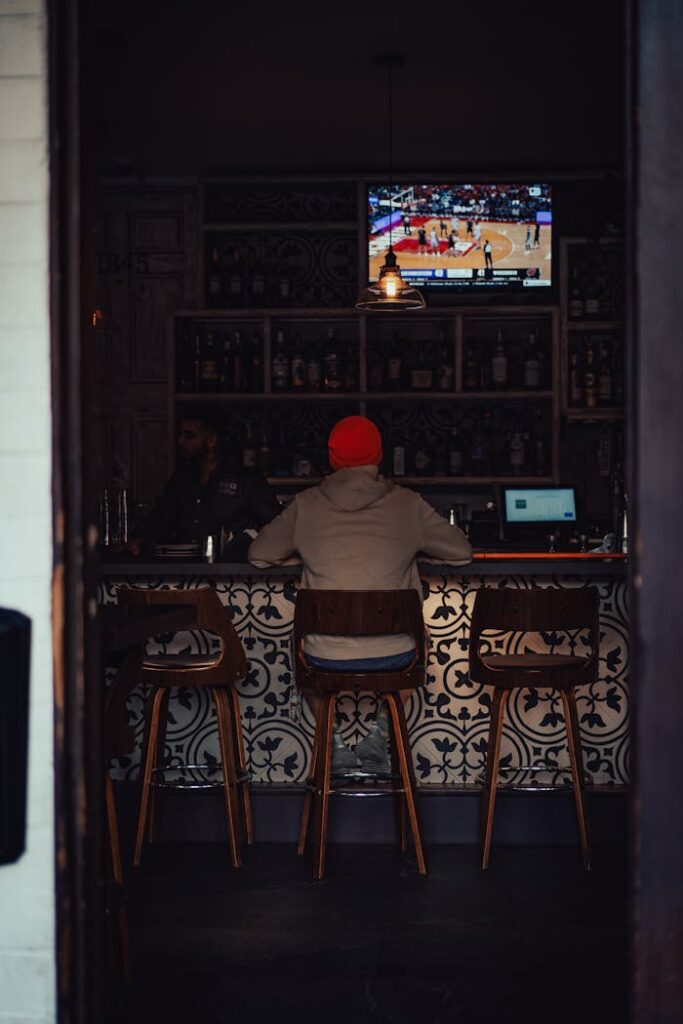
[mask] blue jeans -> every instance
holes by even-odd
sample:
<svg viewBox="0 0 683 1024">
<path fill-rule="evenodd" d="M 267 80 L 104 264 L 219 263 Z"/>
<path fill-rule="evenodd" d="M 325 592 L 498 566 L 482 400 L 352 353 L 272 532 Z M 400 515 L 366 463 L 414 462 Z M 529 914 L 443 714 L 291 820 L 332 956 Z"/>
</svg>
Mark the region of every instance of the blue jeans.
<svg viewBox="0 0 683 1024">
<path fill-rule="evenodd" d="M 331 671 L 348 672 L 375 672 L 396 671 L 407 667 L 413 659 L 415 654 L 414 649 L 397 654 L 374 658 L 346 659 L 324 659 L 305 653 L 306 661 L 313 667 Z"/>
</svg>

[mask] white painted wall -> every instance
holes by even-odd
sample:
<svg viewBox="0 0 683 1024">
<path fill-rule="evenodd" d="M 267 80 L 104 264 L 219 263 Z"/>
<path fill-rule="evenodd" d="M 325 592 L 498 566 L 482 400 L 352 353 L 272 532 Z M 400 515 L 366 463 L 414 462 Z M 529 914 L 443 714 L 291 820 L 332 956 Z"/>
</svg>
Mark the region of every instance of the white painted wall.
<svg viewBox="0 0 683 1024">
<path fill-rule="evenodd" d="M 28 831 L 27 853 L 14 865 L 0 867 L 0 1024 L 55 1021 L 54 885 L 51 598 L 51 430 L 48 297 L 48 185 L 46 23 L 42 0 L 0 0 L 0 605 L 17 608 L 33 620 Z"/>
</svg>

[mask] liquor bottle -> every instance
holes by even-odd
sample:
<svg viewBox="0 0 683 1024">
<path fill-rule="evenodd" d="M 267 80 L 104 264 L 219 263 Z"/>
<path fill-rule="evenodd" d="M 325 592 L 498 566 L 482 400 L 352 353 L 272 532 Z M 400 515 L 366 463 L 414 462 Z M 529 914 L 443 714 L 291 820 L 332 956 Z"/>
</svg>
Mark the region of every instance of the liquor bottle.
<svg viewBox="0 0 683 1024">
<path fill-rule="evenodd" d="M 387 384 L 390 391 L 396 392 L 401 391 L 403 378 L 403 363 L 401 351 L 401 342 L 397 332 L 394 332 L 392 344 L 387 363 Z"/>
<path fill-rule="evenodd" d="M 232 259 L 227 275 L 227 285 L 228 301 L 231 308 L 243 308 L 245 299 L 244 278 L 244 268 L 242 263 L 241 252 L 238 246 L 235 246 L 233 250 Z"/>
<path fill-rule="evenodd" d="M 262 345 L 260 336 L 254 332 L 252 337 L 248 371 L 248 390 L 252 393 L 261 393 L 263 389 L 262 358 Z"/>
<path fill-rule="evenodd" d="M 583 318 L 584 312 L 584 303 L 581 291 L 578 267 L 574 266 L 572 273 L 572 282 L 569 303 L 569 317 L 573 320 L 578 320 Z"/>
<path fill-rule="evenodd" d="M 264 420 L 260 426 L 260 440 L 257 459 L 258 468 L 262 474 L 266 475 L 270 467 L 270 437 L 269 424 Z"/>
<path fill-rule="evenodd" d="M 448 459 L 448 465 L 449 475 L 454 476 L 462 475 L 464 470 L 464 450 L 462 441 L 457 427 L 452 428 Z"/>
<path fill-rule="evenodd" d="M 541 410 L 536 408 L 534 414 L 534 421 L 532 427 L 532 433 L 534 453 L 534 471 L 537 476 L 544 476 L 546 472 L 545 431 L 543 417 Z"/>
<path fill-rule="evenodd" d="M 624 364 L 622 352 L 617 350 L 614 360 L 613 389 L 613 396 L 614 404 L 618 407 L 622 407 L 624 400 L 624 390 L 625 386 L 624 375 Z"/>
<path fill-rule="evenodd" d="M 341 389 L 342 385 L 342 380 L 339 354 L 336 341 L 334 328 L 330 327 L 328 330 L 328 335 L 327 348 L 324 357 L 324 386 L 326 390 L 337 391 Z"/>
<path fill-rule="evenodd" d="M 441 391 L 449 391 L 453 390 L 454 378 L 454 369 L 452 357 L 447 344 L 442 340 L 438 351 L 436 383 L 437 389 Z"/>
<path fill-rule="evenodd" d="M 509 443 L 509 461 L 513 474 L 520 475 L 525 463 L 525 444 L 521 432 L 516 431 L 510 436 Z"/>
<path fill-rule="evenodd" d="M 221 366 L 221 377 L 222 391 L 226 393 L 232 391 L 233 381 L 233 373 L 232 366 L 233 362 L 232 349 L 232 342 L 229 336 L 225 334 L 223 340 Z"/>
<path fill-rule="evenodd" d="M 411 390 L 431 390 L 433 385 L 433 371 L 426 358 L 424 346 L 420 345 L 418 351 L 417 360 L 410 372 L 410 384 Z"/>
<path fill-rule="evenodd" d="M 208 303 L 210 308 L 215 308 L 221 306 L 221 295 L 222 291 L 221 272 L 218 249 L 213 247 L 211 259 L 211 264 L 208 275 Z"/>
<path fill-rule="evenodd" d="M 342 384 L 342 389 L 348 393 L 354 393 L 357 389 L 357 360 L 356 351 L 353 346 L 347 346 L 341 366 Z"/>
<path fill-rule="evenodd" d="M 478 365 L 478 391 L 487 392 L 491 390 L 491 368 L 490 363 L 486 360 L 482 360 Z"/>
<path fill-rule="evenodd" d="M 483 475 L 487 458 L 487 441 L 484 434 L 483 422 L 479 420 L 476 425 L 471 437 L 470 454 L 470 459 L 472 475 Z"/>
<path fill-rule="evenodd" d="M 589 342 L 585 354 L 585 362 L 583 376 L 583 403 L 586 408 L 595 408 L 598 403 L 597 376 L 595 366 L 594 350 L 591 342 Z"/>
<path fill-rule="evenodd" d="M 573 407 L 579 407 L 582 402 L 581 374 L 579 362 L 579 352 L 573 351 L 570 357 L 569 386 L 569 404 Z"/>
<path fill-rule="evenodd" d="M 384 363 L 381 352 L 375 349 L 371 358 L 368 376 L 368 381 L 369 389 L 374 392 L 379 392 L 383 390 L 384 386 Z"/>
<path fill-rule="evenodd" d="M 413 455 L 413 467 L 415 476 L 420 477 L 431 475 L 431 465 L 432 461 L 430 453 L 432 449 L 425 435 L 418 438 Z"/>
<path fill-rule="evenodd" d="M 599 319 L 600 313 L 600 304 L 597 283 L 591 278 L 589 281 L 585 302 L 585 314 L 587 319 L 591 320 L 595 320 Z"/>
<path fill-rule="evenodd" d="M 261 308 L 265 305 L 266 289 L 266 271 L 263 259 L 263 244 L 259 243 L 257 247 L 256 260 L 254 264 L 251 268 L 250 279 L 250 306 Z"/>
<path fill-rule="evenodd" d="M 540 383 L 540 362 L 537 349 L 535 332 L 531 332 L 529 336 L 528 348 L 524 362 L 524 371 L 523 375 L 524 383 L 524 387 L 529 390 L 538 388 Z"/>
<path fill-rule="evenodd" d="M 607 346 L 603 343 L 599 348 L 600 362 L 598 377 L 598 399 L 601 406 L 611 406 L 613 399 L 613 381 Z"/>
<path fill-rule="evenodd" d="M 289 381 L 289 360 L 286 352 L 283 332 L 279 330 L 276 337 L 276 350 L 272 362 L 272 387 L 273 391 L 282 392 L 287 390 Z"/>
<path fill-rule="evenodd" d="M 449 452 L 447 444 L 442 439 L 434 442 L 433 472 L 436 477 L 445 477 L 448 475 L 449 463 Z"/>
<path fill-rule="evenodd" d="M 201 348 L 199 390 L 203 393 L 210 393 L 219 392 L 221 385 L 221 361 L 216 338 L 214 332 L 206 332 Z"/>
<path fill-rule="evenodd" d="M 184 393 L 191 393 L 194 389 L 194 370 L 193 347 L 190 337 L 184 337 L 178 347 L 178 356 L 176 366 L 176 391 Z"/>
<path fill-rule="evenodd" d="M 237 330 L 234 335 L 233 350 L 232 377 L 232 391 L 236 393 L 240 393 L 244 391 L 246 386 L 246 378 L 244 352 L 241 335 L 241 331 Z"/>
<path fill-rule="evenodd" d="M 470 344 L 466 351 L 464 378 L 464 389 L 468 391 L 475 391 L 479 389 L 479 376 L 478 367 L 473 348 Z"/>
<path fill-rule="evenodd" d="M 293 456 L 292 465 L 292 473 L 294 477 L 301 478 L 307 478 L 313 476 L 313 466 L 311 456 L 311 446 L 303 436 L 297 443 Z"/>
<path fill-rule="evenodd" d="M 319 391 L 322 381 L 322 364 L 317 349 L 313 349 L 306 366 L 306 380 L 307 388 L 311 391 Z"/>
<path fill-rule="evenodd" d="M 291 362 L 291 386 L 292 390 L 299 392 L 304 390 L 306 385 L 306 361 L 302 353 L 301 338 L 298 337 L 295 345 L 295 349 L 292 355 Z"/>
<path fill-rule="evenodd" d="M 201 343 L 199 333 L 195 334 L 194 347 L 194 389 L 195 393 L 199 393 L 201 390 Z"/>
<path fill-rule="evenodd" d="M 401 477 L 405 476 L 405 448 L 403 444 L 398 443 L 393 446 L 392 453 L 392 473 L 394 477 Z"/>
<path fill-rule="evenodd" d="M 248 419 L 243 422 L 242 439 L 242 464 L 244 468 L 251 469 L 255 468 L 257 461 L 257 453 L 252 422 Z"/>
<path fill-rule="evenodd" d="M 499 388 L 503 388 L 507 385 L 508 377 L 508 360 L 503 345 L 502 332 L 500 328 L 497 333 L 496 347 L 491 362 L 492 379 L 494 387 Z"/>
<path fill-rule="evenodd" d="M 628 515 L 629 502 L 627 493 L 624 493 L 623 498 L 623 510 L 621 519 L 620 540 L 620 550 L 625 556 L 629 551 L 629 538 Z"/>
<path fill-rule="evenodd" d="M 279 267 L 277 277 L 277 301 L 279 306 L 284 307 L 289 306 L 291 301 L 291 278 L 288 260 L 286 255 L 284 255 Z"/>
</svg>

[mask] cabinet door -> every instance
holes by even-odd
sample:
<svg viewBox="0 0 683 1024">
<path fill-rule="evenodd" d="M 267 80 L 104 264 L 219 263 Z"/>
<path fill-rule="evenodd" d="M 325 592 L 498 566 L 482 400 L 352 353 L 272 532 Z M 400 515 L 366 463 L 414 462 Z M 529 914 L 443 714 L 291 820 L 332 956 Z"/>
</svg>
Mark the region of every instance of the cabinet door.
<svg viewBox="0 0 683 1024">
<path fill-rule="evenodd" d="M 198 207 L 196 189 L 190 186 L 133 187 L 103 185 L 100 195 L 100 230 L 98 264 L 98 303 L 105 317 L 99 340 L 100 387 L 105 444 L 100 486 L 115 484 L 131 487 L 133 501 L 149 502 L 161 489 L 170 469 L 166 459 L 168 426 L 168 324 L 170 316 L 179 308 L 196 305 L 198 297 L 197 272 Z"/>
</svg>

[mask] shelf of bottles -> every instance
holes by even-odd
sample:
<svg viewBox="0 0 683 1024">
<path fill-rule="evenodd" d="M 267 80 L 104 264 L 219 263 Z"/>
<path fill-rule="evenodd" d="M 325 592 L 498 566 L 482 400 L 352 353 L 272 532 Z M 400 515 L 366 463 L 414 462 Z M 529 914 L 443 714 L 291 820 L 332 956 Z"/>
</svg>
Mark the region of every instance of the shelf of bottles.
<svg viewBox="0 0 683 1024">
<path fill-rule="evenodd" d="M 563 239 L 561 244 L 562 298 L 562 410 L 568 420 L 619 420 L 624 414 L 624 287 L 623 247 L 617 237 L 597 240 Z"/>
<path fill-rule="evenodd" d="M 414 483 L 449 483 L 486 479 L 528 479 L 550 481 L 556 476 L 555 319 L 552 311 L 497 316 L 451 310 L 447 315 L 391 318 L 367 317 L 347 309 L 331 315 L 325 311 L 217 313 L 205 310 L 176 316 L 174 354 L 175 403 L 211 403 L 222 407 L 228 444 L 241 450 L 244 466 L 257 465 L 272 478 L 302 484 L 326 471 L 326 438 L 333 423 L 344 414 L 369 413 L 381 428 L 385 445 L 385 472 Z"/>
</svg>

